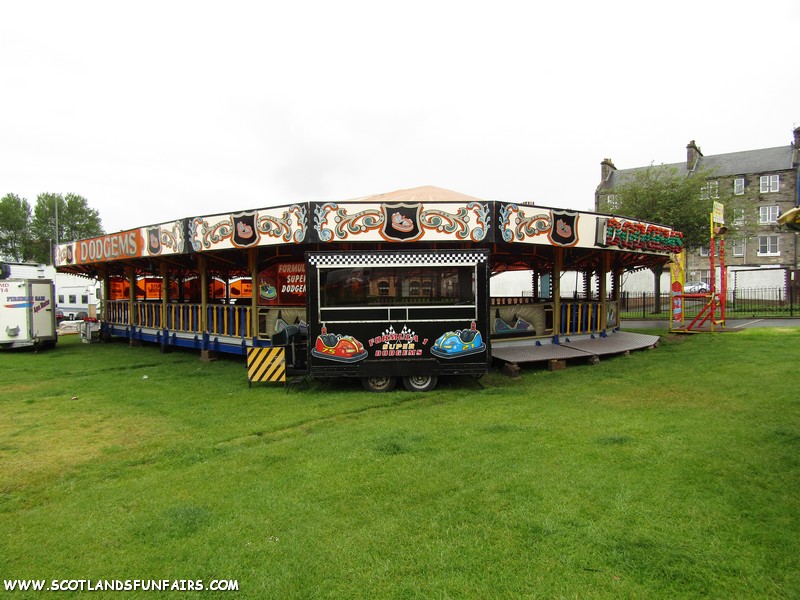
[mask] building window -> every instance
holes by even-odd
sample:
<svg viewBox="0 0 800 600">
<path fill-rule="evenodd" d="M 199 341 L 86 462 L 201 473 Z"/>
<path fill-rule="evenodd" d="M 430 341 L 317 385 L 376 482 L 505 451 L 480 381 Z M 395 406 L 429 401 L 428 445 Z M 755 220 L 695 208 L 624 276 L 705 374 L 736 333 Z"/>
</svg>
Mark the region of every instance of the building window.
<svg viewBox="0 0 800 600">
<path fill-rule="evenodd" d="M 718 181 L 708 181 L 706 185 L 701 188 L 701 199 L 712 199 L 719 198 L 719 188 Z"/>
<path fill-rule="evenodd" d="M 779 247 L 779 237 L 775 235 L 758 236 L 759 244 L 758 256 L 780 256 Z"/>
<path fill-rule="evenodd" d="M 619 209 L 619 202 L 618 198 L 616 194 L 609 194 L 606 201 L 607 203 L 607 210 L 611 211 Z"/>
<path fill-rule="evenodd" d="M 738 257 L 743 257 L 745 254 L 745 250 L 746 244 L 745 240 L 732 240 L 732 250 L 733 256 Z"/>
<path fill-rule="evenodd" d="M 389 283 L 386 281 L 379 281 L 378 286 L 379 296 L 386 297 L 390 296 L 389 295 Z"/>
<path fill-rule="evenodd" d="M 63 304 L 64 302 L 64 295 L 59 295 L 58 298 L 58 302 L 59 304 Z"/>
<path fill-rule="evenodd" d="M 735 178 L 733 183 L 734 189 L 734 195 L 743 195 L 745 190 L 745 178 Z"/>
<path fill-rule="evenodd" d="M 779 192 L 779 175 L 775 174 L 776 175 L 768 175 L 760 177 L 760 193 Z"/>
<path fill-rule="evenodd" d="M 759 206 L 759 224 L 767 224 L 776 223 L 778 218 L 778 214 L 779 208 L 776 204 L 772 206 Z"/>
<path fill-rule="evenodd" d="M 410 295 L 413 296 L 419 296 L 420 294 L 420 283 L 417 281 L 412 281 L 410 284 Z"/>
<path fill-rule="evenodd" d="M 710 269 L 706 269 L 704 270 L 700 270 L 700 278 L 702 282 L 708 284 L 710 287 L 711 283 L 711 273 Z"/>
<path fill-rule="evenodd" d="M 77 303 L 76 299 L 76 295 L 69 295 L 69 303 L 71 304 L 75 304 Z"/>
<path fill-rule="evenodd" d="M 699 249 L 699 255 L 702 257 L 708 257 L 709 255 L 709 248 L 702 245 Z"/>
<path fill-rule="evenodd" d="M 743 225 L 745 221 L 744 218 L 744 208 L 733 208 L 733 222 L 735 226 L 739 226 Z"/>
</svg>

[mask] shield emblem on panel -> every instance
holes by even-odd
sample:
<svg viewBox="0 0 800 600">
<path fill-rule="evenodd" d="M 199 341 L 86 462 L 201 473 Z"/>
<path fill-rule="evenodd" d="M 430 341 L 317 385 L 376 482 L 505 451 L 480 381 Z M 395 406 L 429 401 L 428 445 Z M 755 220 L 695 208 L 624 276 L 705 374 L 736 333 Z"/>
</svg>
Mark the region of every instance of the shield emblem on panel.
<svg viewBox="0 0 800 600">
<path fill-rule="evenodd" d="M 160 228 L 151 228 L 147 230 L 148 252 L 152 255 L 156 255 L 160 254 L 162 248 L 161 241 L 161 232 Z"/>
<path fill-rule="evenodd" d="M 256 212 L 250 212 L 248 213 L 240 213 L 232 215 L 233 221 L 233 227 L 232 242 L 234 246 L 241 248 L 247 248 L 258 245 L 259 237 L 256 226 Z"/>
<path fill-rule="evenodd" d="M 54 252 L 55 255 L 59 263 L 64 264 L 62 263 L 71 264 L 74 262 L 74 252 L 72 244 L 68 244 L 65 248 L 60 250 L 60 252 Z"/>
<path fill-rule="evenodd" d="M 552 210 L 552 224 L 549 232 L 548 237 L 552 244 L 565 247 L 574 246 L 578 241 L 578 233 L 577 228 L 579 215 L 577 212 Z"/>
<path fill-rule="evenodd" d="M 420 238 L 423 232 L 420 223 L 420 205 L 398 204 L 384 204 L 380 207 L 384 217 L 381 235 L 386 239 L 392 241 L 414 241 Z"/>
</svg>

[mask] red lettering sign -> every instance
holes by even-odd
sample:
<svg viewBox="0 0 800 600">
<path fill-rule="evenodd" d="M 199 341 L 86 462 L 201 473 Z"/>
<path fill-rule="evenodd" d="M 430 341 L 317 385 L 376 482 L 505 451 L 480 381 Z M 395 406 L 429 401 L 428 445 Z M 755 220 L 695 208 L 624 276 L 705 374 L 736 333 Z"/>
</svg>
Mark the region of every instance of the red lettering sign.
<svg viewBox="0 0 800 600">
<path fill-rule="evenodd" d="M 142 255 L 142 246 L 139 230 L 131 230 L 100 237 L 78 241 L 75 245 L 75 264 L 83 264 L 138 257 Z"/>
</svg>

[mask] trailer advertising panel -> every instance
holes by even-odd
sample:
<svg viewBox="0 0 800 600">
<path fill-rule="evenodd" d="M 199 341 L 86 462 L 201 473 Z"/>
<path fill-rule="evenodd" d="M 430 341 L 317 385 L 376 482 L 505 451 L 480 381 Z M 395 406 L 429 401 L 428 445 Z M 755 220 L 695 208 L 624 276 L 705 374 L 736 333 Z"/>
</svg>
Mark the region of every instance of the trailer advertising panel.
<svg viewBox="0 0 800 600">
<path fill-rule="evenodd" d="M 0 279 L 0 348 L 8 349 L 30 346 L 55 345 L 57 341 L 54 294 L 54 286 L 52 280 L 38 279 Z"/>
<path fill-rule="evenodd" d="M 359 377 L 367 390 L 388 392 L 401 380 L 408 390 L 423 391 L 434 388 L 440 376 L 463 374 L 479 376 L 487 373 L 490 362 L 488 307 L 489 252 L 485 250 L 453 250 L 444 251 L 352 252 L 341 253 L 311 252 L 307 254 L 308 312 L 308 362 L 310 375 L 316 377 Z"/>
</svg>

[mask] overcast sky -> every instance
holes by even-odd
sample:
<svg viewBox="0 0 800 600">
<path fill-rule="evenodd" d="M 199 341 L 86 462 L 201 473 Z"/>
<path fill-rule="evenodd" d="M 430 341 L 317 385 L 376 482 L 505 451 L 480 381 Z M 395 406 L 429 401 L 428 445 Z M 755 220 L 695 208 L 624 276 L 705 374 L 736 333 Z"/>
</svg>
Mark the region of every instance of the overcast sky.
<svg viewBox="0 0 800 600">
<path fill-rule="evenodd" d="M 14 192 L 34 205 L 38 193 L 80 193 L 99 211 L 107 232 L 188 217 L 305 201 L 334 201 L 431 184 L 489 200 L 528 201 L 547 206 L 591 210 L 602 159 L 609 156 L 619 168 L 684 161 L 688 141 L 695 139 L 705 155 L 787 145 L 800 121 L 800 87 L 797 68 L 800 2 L 793 0 L 519 2 L 351 1 L 49 1 L 0 2 L 0 196 Z"/>
</svg>

